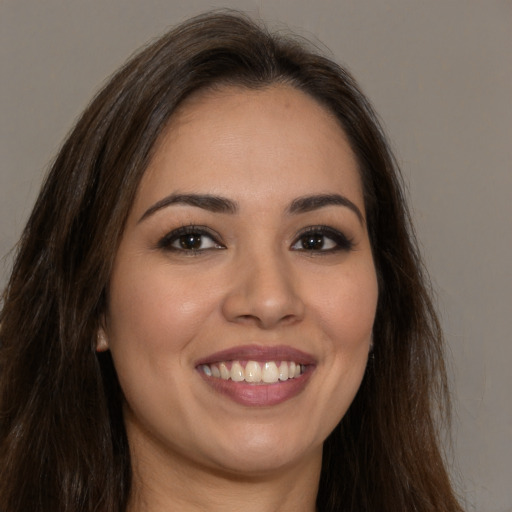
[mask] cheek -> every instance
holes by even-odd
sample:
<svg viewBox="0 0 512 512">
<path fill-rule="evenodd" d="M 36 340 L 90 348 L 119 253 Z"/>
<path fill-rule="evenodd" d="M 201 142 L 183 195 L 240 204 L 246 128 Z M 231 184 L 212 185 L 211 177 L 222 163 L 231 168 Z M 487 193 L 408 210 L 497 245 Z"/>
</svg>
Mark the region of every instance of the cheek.
<svg viewBox="0 0 512 512">
<path fill-rule="evenodd" d="M 378 294 L 377 282 L 373 264 L 369 262 L 362 265 L 355 265 L 340 272 L 332 273 L 329 280 L 321 281 L 317 280 L 316 286 L 311 286 L 309 295 L 311 299 L 310 308 L 316 325 L 320 327 L 324 350 L 318 373 L 319 383 L 317 388 L 323 390 L 315 396 L 315 402 L 311 414 L 323 419 L 316 427 L 315 437 L 325 439 L 347 412 L 359 388 L 365 372 L 372 333 Z"/>
<path fill-rule="evenodd" d="M 215 307 L 214 291 L 204 287 L 204 279 L 169 275 L 165 268 L 158 272 L 142 270 L 143 266 L 138 266 L 138 269 L 119 268 L 111 283 L 109 311 L 109 333 L 113 344 L 122 343 L 125 348 L 130 344 L 148 353 L 153 352 L 158 353 L 182 348 L 192 339 L 204 320 Z M 128 281 L 125 276 L 131 276 Z"/>
<path fill-rule="evenodd" d="M 170 274 L 168 266 L 158 269 L 140 264 L 129 266 L 125 264 L 117 267 L 111 281 L 107 332 L 110 348 L 120 383 L 129 408 L 131 421 L 141 421 L 151 430 L 153 425 L 160 425 L 172 411 L 180 411 L 185 414 L 182 403 L 188 392 L 183 386 L 183 376 L 188 367 L 192 347 L 217 301 L 212 295 L 214 291 L 202 286 L 204 279 L 197 279 Z"/>
<path fill-rule="evenodd" d="M 370 341 L 375 317 L 378 294 L 377 280 L 373 264 L 367 264 L 346 271 L 331 279 L 328 285 L 329 292 L 321 293 L 319 287 L 315 297 L 316 304 L 315 309 L 325 331 L 332 342 L 334 350 L 356 351 Z"/>
</svg>

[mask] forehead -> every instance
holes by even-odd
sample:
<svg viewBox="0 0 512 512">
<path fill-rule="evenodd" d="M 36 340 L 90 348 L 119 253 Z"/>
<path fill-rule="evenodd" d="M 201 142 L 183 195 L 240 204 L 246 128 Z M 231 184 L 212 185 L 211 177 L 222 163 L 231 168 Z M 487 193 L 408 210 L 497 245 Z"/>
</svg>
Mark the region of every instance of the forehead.
<svg viewBox="0 0 512 512">
<path fill-rule="evenodd" d="M 310 96 L 290 86 L 274 85 L 257 90 L 231 86 L 199 92 L 187 99 L 175 113 L 155 147 L 154 155 L 142 180 L 138 196 L 147 201 L 157 201 L 163 194 L 177 192 L 217 193 L 239 199 L 266 199 L 274 194 L 281 198 L 316 193 L 338 192 L 350 195 L 363 211 L 361 184 L 356 159 L 345 134 L 335 116 Z"/>
</svg>

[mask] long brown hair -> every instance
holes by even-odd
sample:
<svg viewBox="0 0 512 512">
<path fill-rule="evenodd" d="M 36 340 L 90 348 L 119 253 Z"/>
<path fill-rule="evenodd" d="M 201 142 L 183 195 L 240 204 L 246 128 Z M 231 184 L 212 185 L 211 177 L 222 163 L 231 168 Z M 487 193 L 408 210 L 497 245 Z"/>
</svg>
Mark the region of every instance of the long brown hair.
<svg viewBox="0 0 512 512">
<path fill-rule="evenodd" d="M 130 491 L 131 463 L 121 409 L 123 397 L 109 353 L 95 353 L 96 339 L 112 264 L 130 207 L 157 140 L 178 105 L 193 92 L 223 83 L 258 89 L 276 83 L 286 83 L 309 94 L 336 115 L 360 164 L 369 233 L 379 280 L 379 297 L 374 329 L 374 349 L 361 387 L 347 414 L 326 441 L 317 503 L 319 511 L 382 511 L 453 512 L 461 510 L 452 491 L 439 446 L 439 421 L 447 417 L 448 405 L 442 336 L 403 196 L 400 175 L 373 110 L 348 72 L 293 38 L 273 35 L 239 13 L 214 12 L 193 19 L 175 28 L 130 60 L 92 101 L 65 142 L 50 171 L 20 241 L 10 281 L 4 293 L 0 321 L 0 509 L 4 512 L 94 512 L 124 512 Z"/>
</svg>

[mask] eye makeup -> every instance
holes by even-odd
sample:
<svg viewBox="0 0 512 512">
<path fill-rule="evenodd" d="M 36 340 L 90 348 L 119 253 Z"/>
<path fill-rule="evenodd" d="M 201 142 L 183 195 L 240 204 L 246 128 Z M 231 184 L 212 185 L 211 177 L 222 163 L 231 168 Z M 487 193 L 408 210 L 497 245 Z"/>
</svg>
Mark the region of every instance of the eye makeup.
<svg viewBox="0 0 512 512">
<path fill-rule="evenodd" d="M 168 233 L 158 241 L 157 246 L 160 249 L 173 252 L 196 253 L 202 252 L 208 250 L 217 250 L 226 248 L 223 244 L 219 242 L 220 236 L 209 227 L 200 225 L 186 225 L 173 230 Z"/>
<path fill-rule="evenodd" d="M 157 248 L 166 251 L 189 254 L 196 254 L 204 251 L 226 249 L 226 247 L 221 241 L 220 235 L 209 227 L 202 225 L 185 225 L 172 230 L 160 239 L 157 244 Z M 339 230 L 325 225 L 315 225 L 301 230 L 290 247 L 290 250 L 318 254 L 329 254 L 339 252 L 347 252 L 353 249 L 354 243 L 352 239 Z"/>
<path fill-rule="evenodd" d="M 325 225 L 320 225 L 316 226 L 311 226 L 301 231 L 296 240 L 291 247 L 291 249 L 301 251 L 317 253 L 331 253 L 341 251 L 349 251 L 353 249 L 354 243 L 352 239 L 339 230 Z"/>
</svg>

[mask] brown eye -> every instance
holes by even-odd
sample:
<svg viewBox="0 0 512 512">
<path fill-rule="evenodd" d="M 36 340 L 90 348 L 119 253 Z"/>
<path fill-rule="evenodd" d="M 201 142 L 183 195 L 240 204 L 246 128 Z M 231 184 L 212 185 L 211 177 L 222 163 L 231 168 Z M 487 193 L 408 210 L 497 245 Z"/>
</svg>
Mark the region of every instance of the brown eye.
<svg viewBox="0 0 512 512">
<path fill-rule="evenodd" d="M 353 243 L 346 235 L 336 229 L 326 226 L 313 226 L 308 228 L 299 235 L 295 242 L 291 247 L 292 250 L 311 252 L 326 253 L 340 251 L 348 251 L 352 249 Z"/>
<path fill-rule="evenodd" d="M 197 250 L 201 249 L 201 244 L 202 246 L 204 236 L 197 234 L 186 234 L 188 235 L 183 235 L 178 238 L 172 245 L 174 247 L 178 246 L 185 250 Z"/>
<path fill-rule="evenodd" d="M 158 243 L 158 247 L 164 250 L 178 252 L 191 253 L 195 253 L 212 249 L 224 249 L 225 247 L 217 241 L 216 237 L 207 227 L 191 226 L 185 226 L 172 231 L 163 237 Z"/>
<path fill-rule="evenodd" d="M 324 236 L 319 234 L 313 235 L 308 235 L 301 238 L 301 245 L 304 250 L 319 250 L 323 249 L 324 245 Z"/>
</svg>

